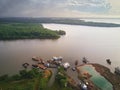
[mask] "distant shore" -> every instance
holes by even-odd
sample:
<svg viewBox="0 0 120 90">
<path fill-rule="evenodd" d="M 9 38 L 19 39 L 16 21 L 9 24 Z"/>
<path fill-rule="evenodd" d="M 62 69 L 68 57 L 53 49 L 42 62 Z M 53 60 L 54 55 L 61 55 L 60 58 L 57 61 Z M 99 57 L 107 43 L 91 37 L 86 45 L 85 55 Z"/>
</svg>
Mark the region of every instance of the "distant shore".
<svg viewBox="0 0 120 90">
<path fill-rule="evenodd" d="M 5 22 L 9 23 L 7 22 L 21 23 L 51 23 L 62 24 L 77 25 L 89 26 L 100 27 L 120 27 L 120 24 L 110 23 L 112 22 L 107 23 L 103 22 L 97 22 L 87 21 L 79 19 L 73 18 L 28 18 L 20 17 L 22 18 L 18 17 L 18 18 L 13 17 L 11 18 L 0 18 L 0 23 L 4 23 L 2 22 L 7 23 Z"/>
</svg>

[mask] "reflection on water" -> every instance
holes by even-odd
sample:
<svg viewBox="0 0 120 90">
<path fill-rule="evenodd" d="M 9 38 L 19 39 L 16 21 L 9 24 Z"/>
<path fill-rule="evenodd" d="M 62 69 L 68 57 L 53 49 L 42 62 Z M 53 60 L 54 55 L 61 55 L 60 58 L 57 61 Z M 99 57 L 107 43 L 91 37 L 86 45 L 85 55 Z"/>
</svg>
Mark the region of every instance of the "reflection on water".
<svg viewBox="0 0 120 90">
<path fill-rule="evenodd" d="M 22 69 L 21 64 L 25 62 L 32 63 L 33 63 L 31 59 L 34 56 L 39 56 L 43 58 L 44 59 L 49 59 L 53 56 L 63 56 L 64 60 L 74 64 L 74 61 L 77 60 L 81 61 L 81 60 L 84 56 L 87 57 L 90 62 L 94 62 L 99 63 L 103 65 L 107 66 L 112 69 L 115 67 L 120 65 L 120 60 L 119 62 L 120 56 L 120 28 L 110 28 L 94 27 L 70 25 L 54 24 L 43 24 L 45 28 L 48 28 L 56 30 L 62 29 L 60 30 L 65 30 L 67 34 L 59 39 L 57 40 L 41 40 L 37 39 L 29 40 L 25 40 L 5 41 L 0 41 L 0 74 L 11 73 L 15 73 L 20 69 Z M 107 65 L 106 60 L 108 58 L 110 58 L 112 62 L 112 64 L 111 66 Z"/>
</svg>

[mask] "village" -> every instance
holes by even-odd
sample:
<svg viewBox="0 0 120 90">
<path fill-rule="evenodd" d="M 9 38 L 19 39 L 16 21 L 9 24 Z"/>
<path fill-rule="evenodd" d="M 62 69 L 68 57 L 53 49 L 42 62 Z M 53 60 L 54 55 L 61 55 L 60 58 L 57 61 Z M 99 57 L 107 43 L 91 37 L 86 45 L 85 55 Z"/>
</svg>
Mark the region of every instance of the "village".
<svg viewBox="0 0 120 90">
<path fill-rule="evenodd" d="M 40 68 L 41 70 L 45 70 L 50 68 L 53 69 L 51 68 L 56 68 L 56 69 L 60 67 L 63 67 L 67 74 L 67 70 L 71 70 L 69 71 L 74 73 L 77 72 L 76 75 L 78 80 L 74 80 L 74 77 L 69 75 L 66 75 L 72 80 L 68 80 L 73 82 L 69 82 L 68 81 L 69 85 L 73 85 L 71 86 L 77 89 L 76 90 L 100 90 L 99 87 L 98 88 L 95 84 L 94 86 L 94 82 L 89 79 L 93 76 L 88 72 L 86 70 L 85 72 L 81 72 L 81 71 L 80 67 L 86 65 L 92 65 L 92 63 L 88 63 L 90 62 L 85 58 L 87 57 L 83 57 L 82 61 L 82 65 L 81 63 L 79 66 L 78 61 L 77 59 L 75 62 L 74 68 L 72 65 L 72 68 L 69 62 L 65 62 L 63 61 L 63 57 L 61 56 L 58 57 L 54 56 L 50 59 L 46 60 L 45 60 L 40 57 L 33 56 L 35 57 L 32 57 L 32 60 L 36 63 L 31 65 L 33 69 L 34 68 Z M 118 74 L 120 74 L 120 68 L 118 67 L 115 68 L 115 73 Z M 28 63 L 24 63 L 23 66 L 25 68 L 26 68 L 30 65 Z M 111 64 L 111 63 L 110 59 L 106 59 L 106 61 L 110 66 Z M 112 86 L 111 86 L 112 88 L 114 87 Z M 114 89 L 109 89 L 112 90 Z M 94 67 L 94 64 L 93 65 Z"/>
</svg>

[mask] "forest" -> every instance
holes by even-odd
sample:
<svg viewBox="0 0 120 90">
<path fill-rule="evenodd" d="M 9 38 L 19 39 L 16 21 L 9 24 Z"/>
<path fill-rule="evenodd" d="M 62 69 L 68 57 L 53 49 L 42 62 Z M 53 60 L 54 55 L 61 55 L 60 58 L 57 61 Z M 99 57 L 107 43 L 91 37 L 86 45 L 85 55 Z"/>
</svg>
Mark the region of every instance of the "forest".
<svg viewBox="0 0 120 90">
<path fill-rule="evenodd" d="M 65 33 L 65 32 L 61 30 L 57 31 L 58 30 L 54 31 L 43 27 L 42 24 L 38 23 L 0 23 L 0 40 L 4 40 L 19 39 L 56 39 L 60 38 L 60 35 L 64 35 Z"/>
<path fill-rule="evenodd" d="M 52 23 L 61 24 L 76 25 L 90 26 L 99 27 L 120 27 L 120 24 L 113 23 L 109 22 L 110 23 L 100 22 L 86 21 L 82 19 L 78 18 L 22 18 L 24 17 L 19 18 L 21 17 L 17 18 L 13 17 L 15 18 L 0 18 L 0 22 L 3 23 L 9 22 L 20 23 L 30 23 L 28 22 L 33 23 Z"/>
</svg>

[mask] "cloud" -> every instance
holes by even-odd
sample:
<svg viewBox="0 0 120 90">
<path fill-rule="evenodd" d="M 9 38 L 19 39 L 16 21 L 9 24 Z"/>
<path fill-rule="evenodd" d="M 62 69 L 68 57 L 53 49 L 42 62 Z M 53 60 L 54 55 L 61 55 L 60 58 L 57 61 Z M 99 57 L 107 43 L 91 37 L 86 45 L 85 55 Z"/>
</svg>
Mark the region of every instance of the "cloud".
<svg viewBox="0 0 120 90">
<path fill-rule="evenodd" d="M 72 9 L 84 12 L 90 12 L 94 13 L 92 12 L 97 13 L 103 13 L 109 11 L 110 7 L 111 7 L 109 3 L 106 2 L 106 0 L 68 0 L 68 6 L 71 10 Z"/>
<path fill-rule="evenodd" d="M 0 0 L 0 16 L 12 17 L 16 16 L 17 17 L 45 17 L 49 16 L 54 17 L 60 16 L 59 17 L 69 16 L 73 15 L 74 16 L 79 16 L 83 14 L 84 16 L 86 13 L 86 16 L 91 14 L 92 15 L 99 15 L 103 14 L 108 15 L 106 14 L 111 14 L 113 11 L 118 12 L 118 10 L 117 9 L 120 5 L 120 4 L 115 3 L 115 0 Z M 78 14 L 80 15 L 75 15 Z M 113 3 L 114 1 L 114 5 Z M 117 4 L 117 8 L 116 7 Z"/>
<path fill-rule="evenodd" d="M 1 0 L 0 3 L 0 16 L 5 15 L 3 16 L 11 15 L 15 15 L 19 14 L 23 9 L 24 12 L 24 9 L 27 9 L 27 4 L 30 4 L 26 1 L 28 0 Z"/>
<path fill-rule="evenodd" d="M 109 13 L 112 14 L 116 14 L 120 16 L 120 1 L 116 0 L 108 0 L 112 7 L 111 8 Z"/>
</svg>

